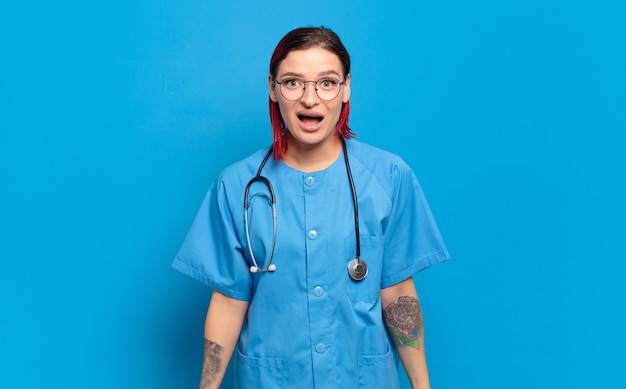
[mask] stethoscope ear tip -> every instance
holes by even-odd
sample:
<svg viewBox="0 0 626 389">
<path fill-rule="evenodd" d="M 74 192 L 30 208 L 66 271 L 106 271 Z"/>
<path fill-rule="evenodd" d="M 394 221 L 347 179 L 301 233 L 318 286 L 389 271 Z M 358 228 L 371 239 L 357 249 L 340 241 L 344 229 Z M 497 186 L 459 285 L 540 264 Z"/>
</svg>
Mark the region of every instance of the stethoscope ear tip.
<svg viewBox="0 0 626 389">
<path fill-rule="evenodd" d="M 276 270 L 276 266 L 275 264 L 271 264 L 265 269 L 260 269 L 256 266 L 251 266 L 249 269 L 251 273 L 264 272 L 265 272 L 267 271 L 272 272 Z"/>
</svg>

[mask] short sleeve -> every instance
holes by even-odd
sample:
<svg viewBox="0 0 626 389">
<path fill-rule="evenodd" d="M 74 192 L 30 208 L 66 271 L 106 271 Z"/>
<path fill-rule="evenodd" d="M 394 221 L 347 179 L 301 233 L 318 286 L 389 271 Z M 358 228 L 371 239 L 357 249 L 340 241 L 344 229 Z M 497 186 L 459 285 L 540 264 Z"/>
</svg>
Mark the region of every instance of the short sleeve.
<svg viewBox="0 0 626 389">
<path fill-rule="evenodd" d="M 384 263 L 381 281 L 381 287 L 386 288 L 404 280 L 416 273 L 434 264 L 448 259 L 449 255 L 420 185 L 412 170 L 406 164 L 397 164 L 394 168 L 394 190 L 392 196 L 392 210 L 384 234 Z"/>
<path fill-rule="evenodd" d="M 227 205 L 227 198 L 223 182 L 219 180 L 212 185 L 204 199 L 192 225 L 172 265 L 176 269 L 189 276 L 230 297 L 240 300 L 249 300 L 251 292 L 251 281 L 247 264 L 242 251 L 242 247 L 235 232 L 234 222 Z"/>
</svg>

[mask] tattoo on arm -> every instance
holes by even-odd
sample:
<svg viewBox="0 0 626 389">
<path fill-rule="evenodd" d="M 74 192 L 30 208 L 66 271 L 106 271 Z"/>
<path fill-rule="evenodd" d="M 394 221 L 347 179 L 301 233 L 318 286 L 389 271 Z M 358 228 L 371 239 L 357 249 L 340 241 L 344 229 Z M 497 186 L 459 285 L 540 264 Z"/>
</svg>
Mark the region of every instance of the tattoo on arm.
<svg viewBox="0 0 626 389">
<path fill-rule="evenodd" d="M 419 350 L 420 348 L 419 338 L 422 333 L 423 327 L 423 323 L 421 309 L 418 298 L 410 296 L 400 296 L 396 303 L 391 303 L 384 308 L 383 315 L 390 335 L 394 344 L 399 348 L 403 348 L 408 346 L 413 347 Z"/>
<path fill-rule="evenodd" d="M 221 353 L 223 348 L 218 344 L 207 339 L 204 339 L 204 360 L 201 380 L 200 385 L 200 389 L 208 389 L 215 383 L 222 364 Z"/>
</svg>

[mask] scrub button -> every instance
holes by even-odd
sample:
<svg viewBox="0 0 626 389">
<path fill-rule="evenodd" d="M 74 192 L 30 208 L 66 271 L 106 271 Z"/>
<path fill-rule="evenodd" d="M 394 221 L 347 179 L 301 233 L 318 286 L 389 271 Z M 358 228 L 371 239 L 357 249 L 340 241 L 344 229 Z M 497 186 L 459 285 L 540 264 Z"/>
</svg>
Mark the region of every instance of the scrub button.
<svg viewBox="0 0 626 389">
<path fill-rule="evenodd" d="M 326 347 L 322 344 L 319 344 L 315 346 L 315 351 L 320 354 L 325 352 Z"/>
<path fill-rule="evenodd" d="M 318 286 L 316 286 L 313 290 L 314 295 L 318 297 L 322 296 L 324 293 L 324 289 L 322 287 Z"/>
<path fill-rule="evenodd" d="M 315 183 L 315 178 L 311 176 L 309 176 L 305 178 L 305 185 L 309 187 L 313 186 Z"/>
<path fill-rule="evenodd" d="M 308 238 L 312 240 L 313 240 L 317 239 L 318 235 L 318 233 L 317 231 L 312 229 L 307 234 Z"/>
</svg>

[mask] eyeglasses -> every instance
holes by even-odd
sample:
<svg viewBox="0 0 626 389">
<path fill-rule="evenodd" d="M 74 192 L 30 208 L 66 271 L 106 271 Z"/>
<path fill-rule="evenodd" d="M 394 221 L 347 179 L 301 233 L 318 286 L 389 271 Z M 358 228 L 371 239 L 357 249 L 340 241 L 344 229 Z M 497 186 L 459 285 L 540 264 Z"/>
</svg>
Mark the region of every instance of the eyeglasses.
<svg viewBox="0 0 626 389">
<path fill-rule="evenodd" d="M 338 95 L 342 86 L 345 81 L 340 81 L 334 78 L 324 78 L 317 80 L 309 81 L 293 78 L 287 78 L 280 81 L 275 81 L 280 87 L 281 94 L 286 100 L 293 101 L 300 100 L 304 95 L 306 83 L 315 83 L 315 88 L 317 95 L 321 100 L 328 101 L 335 99 Z"/>
</svg>

